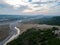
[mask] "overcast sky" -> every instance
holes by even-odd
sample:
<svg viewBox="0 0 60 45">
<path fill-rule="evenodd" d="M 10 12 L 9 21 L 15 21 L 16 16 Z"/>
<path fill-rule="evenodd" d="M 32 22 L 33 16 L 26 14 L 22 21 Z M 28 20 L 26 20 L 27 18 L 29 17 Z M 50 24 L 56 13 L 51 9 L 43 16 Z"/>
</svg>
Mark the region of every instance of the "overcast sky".
<svg viewBox="0 0 60 45">
<path fill-rule="evenodd" d="M 47 15 L 60 15 L 60 0 L 0 0 L 0 14 L 10 14 L 14 15 L 12 14 L 19 15 L 36 15 L 40 14 Z"/>
</svg>

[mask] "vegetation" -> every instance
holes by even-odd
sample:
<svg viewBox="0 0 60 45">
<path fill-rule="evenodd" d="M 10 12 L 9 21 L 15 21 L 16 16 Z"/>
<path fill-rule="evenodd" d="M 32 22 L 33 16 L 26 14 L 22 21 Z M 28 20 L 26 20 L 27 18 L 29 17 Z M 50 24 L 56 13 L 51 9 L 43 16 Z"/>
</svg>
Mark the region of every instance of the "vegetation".
<svg viewBox="0 0 60 45">
<path fill-rule="evenodd" d="M 48 18 L 50 17 L 45 17 L 33 20 L 31 21 L 39 24 L 43 24 L 54 25 L 60 25 L 60 16 L 54 16 L 52 17 Z"/>
<path fill-rule="evenodd" d="M 44 29 L 44 30 L 32 28 L 27 30 L 27 31 L 23 33 L 16 39 L 7 44 L 8 45 L 60 45 L 59 41 L 60 43 L 60 39 L 55 38 L 59 35 L 57 35 L 55 34 L 55 30 L 59 28 L 52 27 L 54 28 L 50 29 Z M 53 31 L 54 31 L 54 32 L 53 33 Z"/>
</svg>

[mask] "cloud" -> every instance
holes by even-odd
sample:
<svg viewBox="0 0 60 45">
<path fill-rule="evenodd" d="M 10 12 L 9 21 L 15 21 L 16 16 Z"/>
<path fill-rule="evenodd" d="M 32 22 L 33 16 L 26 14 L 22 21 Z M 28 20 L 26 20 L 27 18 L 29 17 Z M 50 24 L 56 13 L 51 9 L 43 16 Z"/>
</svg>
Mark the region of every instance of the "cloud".
<svg viewBox="0 0 60 45">
<path fill-rule="evenodd" d="M 21 6 L 25 6 L 27 8 L 28 6 L 29 9 L 36 10 L 40 10 L 42 8 L 38 5 L 40 4 L 31 4 L 34 2 L 39 2 L 41 0 L 33 0 L 35 1 L 29 0 L 33 2 L 32 3 L 26 0 L 4 0 L 4 2 L 12 6 L 13 6 L 14 9 L 17 9 L 21 7 Z"/>
<path fill-rule="evenodd" d="M 57 8 L 59 8 L 60 8 L 60 7 L 59 5 L 60 5 L 60 2 L 57 0 L 0 0 L 0 12 L 4 13 L 2 12 L 6 13 L 4 12 L 9 13 L 14 14 L 12 13 L 17 14 L 25 13 L 24 14 L 26 13 L 31 14 L 29 13 L 34 14 L 42 14 L 40 13 L 45 14 L 50 13 L 48 14 L 52 13 L 56 13 L 59 12 Z M 57 6 L 59 6 L 59 7 L 55 8 Z M 53 11 L 53 9 L 54 9 L 54 10 Z M 60 9 L 59 9 L 59 10 L 60 10 Z"/>
</svg>

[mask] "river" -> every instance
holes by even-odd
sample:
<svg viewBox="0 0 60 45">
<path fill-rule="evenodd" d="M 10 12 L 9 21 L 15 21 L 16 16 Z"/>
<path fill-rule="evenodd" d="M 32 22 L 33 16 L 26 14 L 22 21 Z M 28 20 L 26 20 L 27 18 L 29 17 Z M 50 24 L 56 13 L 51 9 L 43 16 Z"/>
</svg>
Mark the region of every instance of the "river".
<svg viewBox="0 0 60 45">
<path fill-rule="evenodd" d="M 18 20 L 17 22 L 11 23 L 10 22 L 10 27 L 11 31 L 9 32 L 9 36 L 4 40 L 1 42 L 0 41 L 0 45 L 7 45 L 7 43 L 17 38 L 20 34 L 20 30 L 16 25 L 18 24 Z M 19 22 L 21 22 L 20 20 Z"/>
</svg>

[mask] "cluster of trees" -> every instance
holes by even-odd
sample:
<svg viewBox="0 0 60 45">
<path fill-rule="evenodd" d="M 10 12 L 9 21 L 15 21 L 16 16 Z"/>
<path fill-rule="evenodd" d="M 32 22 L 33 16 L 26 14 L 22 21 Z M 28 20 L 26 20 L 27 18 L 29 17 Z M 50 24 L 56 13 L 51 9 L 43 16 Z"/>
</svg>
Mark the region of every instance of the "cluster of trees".
<svg viewBox="0 0 60 45">
<path fill-rule="evenodd" d="M 7 44 L 8 45 L 60 45 L 60 39 L 56 38 L 56 37 L 59 35 L 55 34 L 55 30 L 57 30 L 59 29 L 54 27 L 50 29 L 44 29 L 44 30 L 32 28 L 28 29 L 27 31 L 23 33 L 16 39 Z"/>
</svg>

